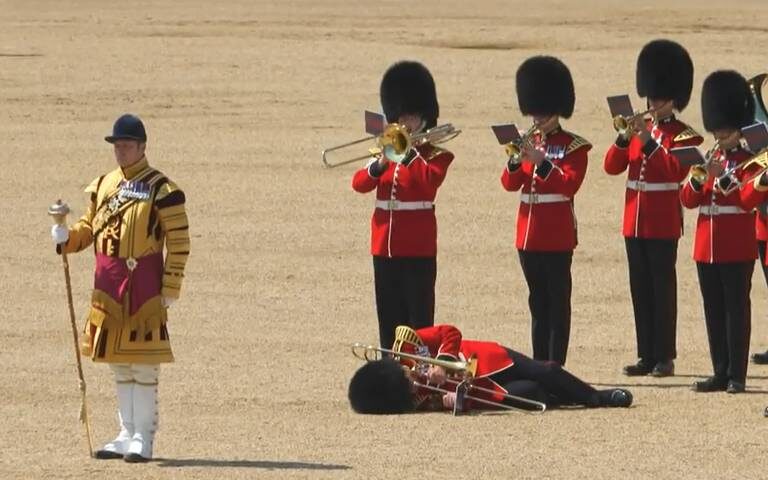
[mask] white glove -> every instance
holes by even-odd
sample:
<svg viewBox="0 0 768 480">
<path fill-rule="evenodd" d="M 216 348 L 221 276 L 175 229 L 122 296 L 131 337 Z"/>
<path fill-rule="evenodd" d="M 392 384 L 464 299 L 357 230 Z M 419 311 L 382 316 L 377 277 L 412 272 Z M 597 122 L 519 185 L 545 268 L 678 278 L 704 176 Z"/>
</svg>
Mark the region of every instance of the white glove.
<svg viewBox="0 0 768 480">
<path fill-rule="evenodd" d="M 178 299 L 171 297 L 163 296 L 162 295 L 161 300 L 163 307 L 168 308 Z"/>
<path fill-rule="evenodd" d="M 69 237 L 69 230 L 67 226 L 58 224 L 52 226 L 51 233 L 52 238 L 55 244 L 58 245 L 63 244 L 67 242 Z"/>
</svg>

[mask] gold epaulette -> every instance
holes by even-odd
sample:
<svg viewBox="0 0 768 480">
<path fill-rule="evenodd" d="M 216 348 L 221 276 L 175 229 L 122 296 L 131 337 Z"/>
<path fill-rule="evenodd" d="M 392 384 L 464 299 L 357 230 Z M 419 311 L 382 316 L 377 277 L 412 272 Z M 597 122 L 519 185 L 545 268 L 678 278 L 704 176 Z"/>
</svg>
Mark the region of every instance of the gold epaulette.
<svg viewBox="0 0 768 480">
<path fill-rule="evenodd" d="M 160 200 L 172 193 L 179 190 L 179 187 L 173 182 L 168 180 L 162 184 L 157 190 L 155 197 L 156 200 Z"/>
<path fill-rule="evenodd" d="M 688 125 L 682 124 L 685 126 L 684 130 L 674 137 L 673 142 L 675 143 L 682 142 L 698 137 L 703 138 L 701 135 Z"/>
<path fill-rule="evenodd" d="M 432 150 L 431 151 L 426 159 L 428 161 L 429 161 L 444 153 L 448 152 L 448 150 L 432 145 L 431 146 Z"/>
<path fill-rule="evenodd" d="M 573 133 L 568 131 L 563 131 L 572 137 L 572 139 L 568 146 L 566 150 L 566 155 L 567 155 L 585 146 L 591 148 L 592 144 L 588 140 Z"/>
</svg>

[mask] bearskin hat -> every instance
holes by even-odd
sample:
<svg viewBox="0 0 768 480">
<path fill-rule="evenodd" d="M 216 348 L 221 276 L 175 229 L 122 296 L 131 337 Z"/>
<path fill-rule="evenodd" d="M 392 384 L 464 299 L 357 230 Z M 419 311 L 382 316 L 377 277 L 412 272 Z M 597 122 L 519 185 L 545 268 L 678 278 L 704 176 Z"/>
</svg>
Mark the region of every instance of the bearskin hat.
<svg viewBox="0 0 768 480">
<path fill-rule="evenodd" d="M 526 59 L 519 67 L 516 74 L 516 86 L 519 108 L 524 115 L 558 115 L 564 118 L 570 118 L 573 112 L 575 100 L 574 86 L 571 74 L 567 66 L 557 58 L 549 56 L 537 56 Z"/>
<path fill-rule="evenodd" d="M 661 39 L 652 41 L 645 45 L 638 56 L 636 72 L 636 88 L 639 96 L 654 99 L 668 99 L 673 101 L 675 108 L 679 111 L 683 111 L 689 102 L 693 84 L 694 67 L 688 52 L 679 44 L 670 40 Z"/>
<path fill-rule="evenodd" d="M 406 376 L 402 366 L 399 362 L 389 359 L 368 362 L 353 375 L 349 385 L 348 396 L 352 408 L 356 413 L 367 414 L 397 414 L 411 411 L 414 407 L 410 381 Z"/>
<path fill-rule="evenodd" d="M 755 103 L 746 79 L 736 71 L 729 71 L 721 70 L 712 73 L 705 79 L 702 89 L 701 106 L 704 125 L 706 130 L 710 132 L 722 129 L 739 129 L 754 122 Z"/>
<path fill-rule="evenodd" d="M 402 114 L 416 114 L 421 116 L 426 123 L 426 129 L 436 126 L 439 110 L 434 80 L 428 69 L 420 63 L 412 61 L 401 61 L 390 66 L 383 76 L 380 87 L 380 99 L 387 121 L 391 123 L 396 122 Z"/>
</svg>

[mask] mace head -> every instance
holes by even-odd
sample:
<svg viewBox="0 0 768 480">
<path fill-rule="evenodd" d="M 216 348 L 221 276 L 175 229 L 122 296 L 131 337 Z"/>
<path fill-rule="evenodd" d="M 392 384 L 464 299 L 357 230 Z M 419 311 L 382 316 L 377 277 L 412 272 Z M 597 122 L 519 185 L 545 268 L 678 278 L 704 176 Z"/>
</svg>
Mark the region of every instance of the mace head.
<svg viewBox="0 0 768 480">
<path fill-rule="evenodd" d="M 53 217 L 54 221 L 58 224 L 64 224 L 66 221 L 66 216 L 69 214 L 70 210 L 67 204 L 62 202 L 60 199 L 57 202 L 51 205 L 48 210 L 48 214 Z"/>
</svg>

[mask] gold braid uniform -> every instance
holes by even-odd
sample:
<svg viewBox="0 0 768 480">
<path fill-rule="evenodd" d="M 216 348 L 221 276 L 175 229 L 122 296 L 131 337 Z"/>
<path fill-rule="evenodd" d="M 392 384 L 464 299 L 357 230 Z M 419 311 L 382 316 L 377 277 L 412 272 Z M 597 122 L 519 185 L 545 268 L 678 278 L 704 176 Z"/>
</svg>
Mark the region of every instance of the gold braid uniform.
<svg viewBox="0 0 768 480">
<path fill-rule="evenodd" d="M 84 353 L 97 362 L 154 364 L 174 361 L 166 328 L 167 312 L 160 297 L 178 298 L 190 245 L 184 193 L 162 173 L 149 166 L 146 157 L 125 169 L 119 168 L 93 181 L 85 190 L 91 196 L 87 211 L 69 230 L 69 238 L 63 249 L 66 253 L 79 252 L 93 244 L 96 257 L 95 279 L 90 310 L 88 314 L 83 344 Z M 163 259 L 163 246 L 167 253 Z"/>
</svg>

